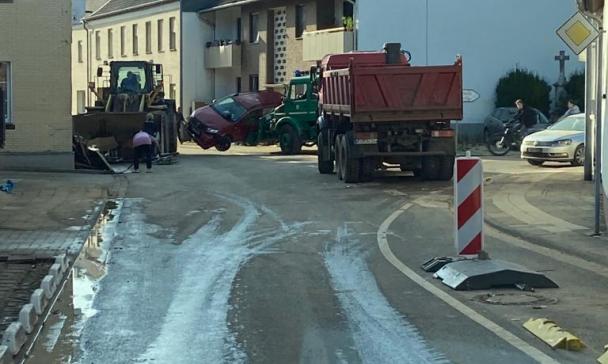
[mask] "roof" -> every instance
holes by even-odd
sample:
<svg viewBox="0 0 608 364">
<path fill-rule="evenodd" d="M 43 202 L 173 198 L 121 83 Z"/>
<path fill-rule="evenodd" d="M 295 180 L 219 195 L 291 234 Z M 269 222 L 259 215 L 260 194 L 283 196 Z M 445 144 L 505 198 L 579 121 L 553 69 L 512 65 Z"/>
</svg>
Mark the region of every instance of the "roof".
<svg viewBox="0 0 608 364">
<path fill-rule="evenodd" d="M 86 19 L 96 19 L 106 17 L 150 7 L 179 1 L 180 0 L 109 0 Z"/>
<path fill-rule="evenodd" d="M 210 11 L 215 9 L 241 5 L 254 2 L 269 1 L 267 0 L 182 0 L 182 10 L 186 12 Z"/>
</svg>

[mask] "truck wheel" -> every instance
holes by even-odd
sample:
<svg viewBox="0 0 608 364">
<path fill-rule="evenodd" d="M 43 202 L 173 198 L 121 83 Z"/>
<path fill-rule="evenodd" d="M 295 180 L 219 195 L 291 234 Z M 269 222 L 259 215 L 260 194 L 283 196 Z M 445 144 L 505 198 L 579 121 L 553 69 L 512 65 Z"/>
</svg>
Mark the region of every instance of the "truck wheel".
<svg viewBox="0 0 608 364">
<path fill-rule="evenodd" d="M 344 166 L 343 143 L 343 135 L 341 134 L 336 136 L 335 146 L 336 162 L 336 170 L 339 181 L 344 179 Z"/>
<path fill-rule="evenodd" d="M 333 173 L 334 169 L 334 161 L 330 159 L 328 160 L 323 160 L 323 157 L 326 153 L 329 146 L 325 145 L 327 138 L 327 132 L 322 131 L 318 136 L 317 141 L 317 145 L 318 153 L 317 151 L 318 163 L 318 167 L 319 173 L 324 174 L 329 174 Z"/>
<path fill-rule="evenodd" d="M 298 134 L 296 130 L 290 125 L 284 125 L 280 130 L 279 143 L 281 150 L 283 154 L 299 154 L 301 151 L 302 143 Z"/>
<path fill-rule="evenodd" d="M 422 178 L 425 180 L 437 180 L 440 174 L 441 162 L 440 158 L 435 156 L 430 156 L 428 157 L 424 157 L 422 161 Z"/>
<path fill-rule="evenodd" d="M 439 172 L 438 179 L 442 181 L 447 181 L 451 180 L 453 176 L 454 162 L 454 156 L 446 156 L 440 158 L 441 160 L 441 166 Z"/>
<path fill-rule="evenodd" d="M 349 140 L 348 136 L 344 136 L 342 140 L 343 146 L 343 154 L 342 154 L 344 162 L 343 174 L 343 178 L 346 183 L 356 183 L 360 182 L 361 160 L 353 157 L 353 147 Z"/>
<path fill-rule="evenodd" d="M 361 182 L 368 182 L 373 180 L 373 177 L 375 169 L 376 164 L 376 160 L 372 158 L 368 158 L 366 159 L 362 159 L 360 162 L 360 176 Z"/>
</svg>

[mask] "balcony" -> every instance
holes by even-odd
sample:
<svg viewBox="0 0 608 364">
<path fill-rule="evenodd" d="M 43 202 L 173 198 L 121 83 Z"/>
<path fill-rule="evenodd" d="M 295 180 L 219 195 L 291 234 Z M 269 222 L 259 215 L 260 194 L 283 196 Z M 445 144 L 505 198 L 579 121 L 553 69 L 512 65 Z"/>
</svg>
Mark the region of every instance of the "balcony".
<svg viewBox="0 0 608 364">
<path fill-rule="evenodd" d="M 334 28 L 303 33 L 303 59 L 306 61 L 317 61 L 329 54 L 345 53 L 354 50 L 354 31 L 346 30 L 342 27 L 338 28 Z"/>
<path fill-rule="evenodd" d="M 238 67 L 241 65 L 241 48 L 240 44 L 233 44 L 217 45 L 216 44 L 208 45 L 205 49 L 205 67 L 208 69 L 216 69 Z"/>
</svg>

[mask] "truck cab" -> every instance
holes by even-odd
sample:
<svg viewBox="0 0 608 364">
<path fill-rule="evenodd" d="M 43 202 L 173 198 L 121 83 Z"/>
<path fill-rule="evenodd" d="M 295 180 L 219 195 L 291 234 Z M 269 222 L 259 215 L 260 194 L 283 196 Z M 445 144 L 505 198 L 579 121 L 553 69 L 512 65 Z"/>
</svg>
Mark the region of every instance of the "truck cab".
<svg viewBox="0 0 608 364">
<path fill-rule="evenodd" d="M 262 133 L 260 139 L 271 139 L 278 140 L 281 150 L 285 154 L 296 154 L 300 152 L 303 145 L 314 145 L 317 137 L 317 132 L 316 123 L 318 108 L 318 96 L 315 91 L 314 87 L 313 80 L 310 76 L 299 76 L 292 78 L 287 87 L 283 103 L 272 112 L 264 117 L 261 122 L 262 126 L 260 129 Z"/>
</svg>

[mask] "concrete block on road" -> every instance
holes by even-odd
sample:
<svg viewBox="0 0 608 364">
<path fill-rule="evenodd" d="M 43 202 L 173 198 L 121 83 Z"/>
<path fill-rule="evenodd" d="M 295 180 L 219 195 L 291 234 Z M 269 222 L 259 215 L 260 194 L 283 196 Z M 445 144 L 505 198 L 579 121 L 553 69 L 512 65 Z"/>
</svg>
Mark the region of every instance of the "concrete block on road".
<svg viewBox="0 0 608 364">
<path fill-rule="evenodd" d="M 8 347 L 3 345 L 0 345 L 0 364 L 13 364 L 14 362 L 12 356 L 12 355 L 9 351 Z"/>
<path fill-rule="evenodd" d="M 45 294 L 44 290 L 42 288 L 38 288 L 32 293 L 31 297 L 30 302 L 34 307 L 35 311 L 37 315 L 42 315 L 42 314 L 48 303 L 48 299 Z"/>
<path fill-rule="evenodd" d="M 1 345 L 7 346 L 9 351 L 13 355 L 17 355 L 25 343 L 26 339 L 26 333 L 23 327 L 20 322 L 17 321 L 10 324 L 6 330 L 4 331 Z"/>
<path fill-rule="evenodd" d="M 46 297 L 46 298 L 50 300 L 53 296 L 56 290 L 57 284 L 57 279 L 52 275 L 48 275 L 43 278 L 41 285 L 42 290 L 43 290 Z"/>
<path fill-rule="evenodd" d="M 38 320 L 38 315 L 37 315 L 33 304 L 29 303 L 23 306 L 19 313 L 19 321 L 22 325 L 24 329 L 27 334 L 32 334 L 35 325 Z"/>
<path fill-rule="evenodd" d="M 63 276 L 63 272 L 59 263 L 55 263 L 50 267 L 49 271 L 49 275 L 51 275 L 55 277 L 55 281 L 56 281 L 58 285 L 62 280 Z"/>
<path fill-rule="evenodd" d="M 61 268 L 61 272 L 64 273 L 68 270 L 69 266 L 69 260 L 67 256 L 67 254 L 62 254 L 55 257 L 55 264 L 59 264 Z"/>
</svg>

